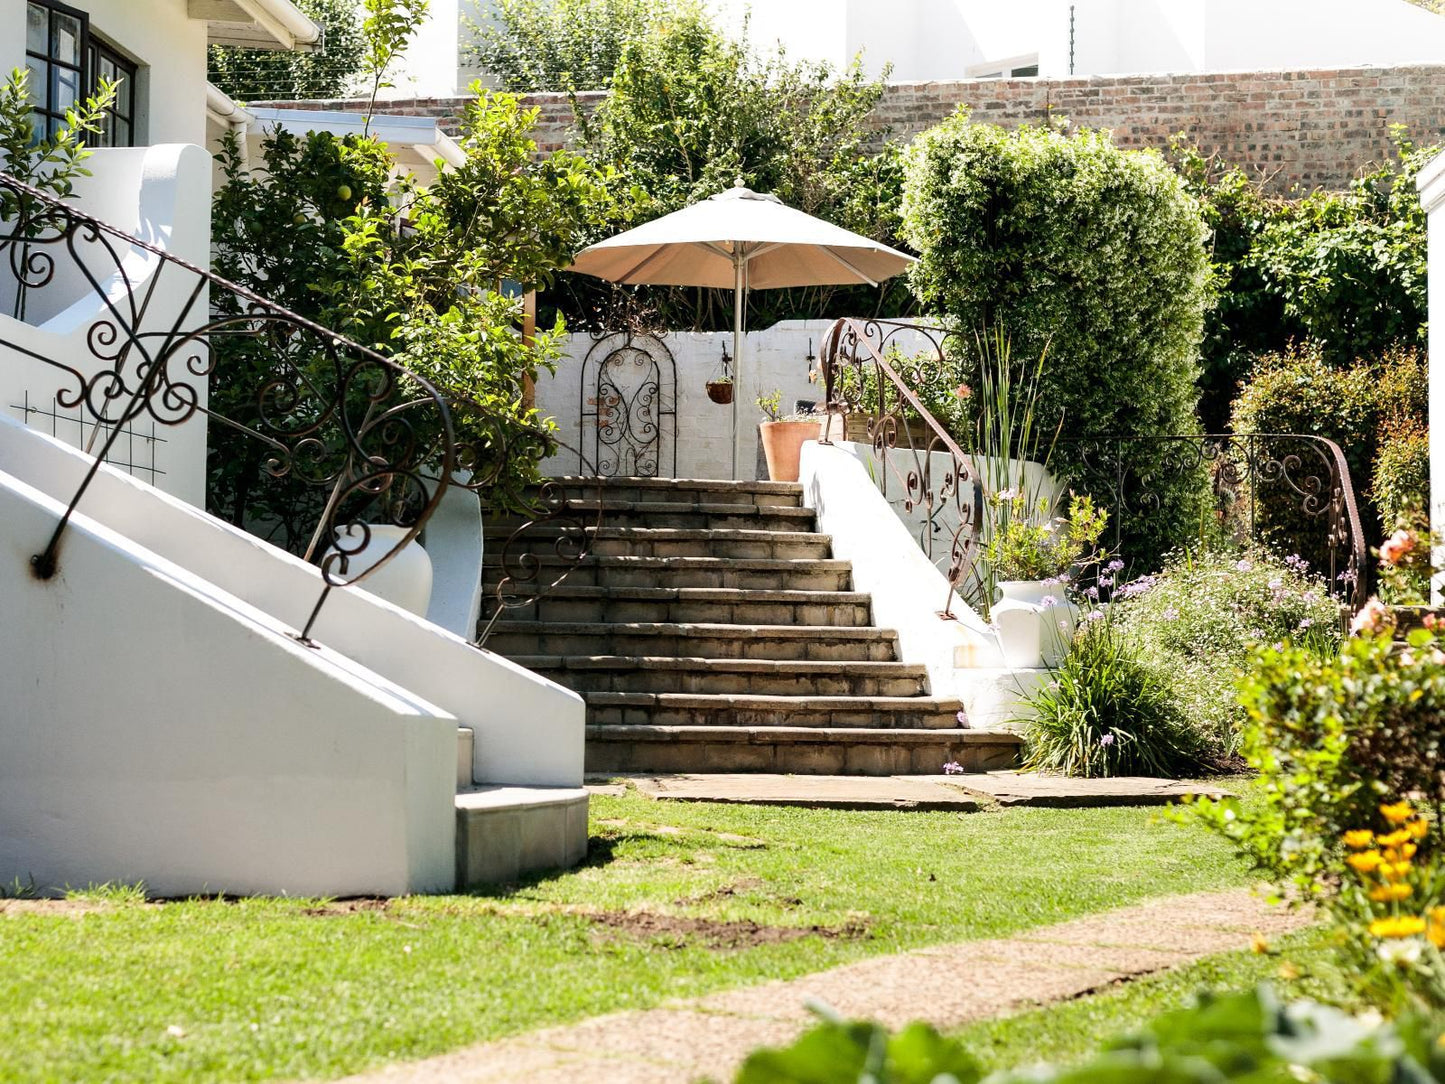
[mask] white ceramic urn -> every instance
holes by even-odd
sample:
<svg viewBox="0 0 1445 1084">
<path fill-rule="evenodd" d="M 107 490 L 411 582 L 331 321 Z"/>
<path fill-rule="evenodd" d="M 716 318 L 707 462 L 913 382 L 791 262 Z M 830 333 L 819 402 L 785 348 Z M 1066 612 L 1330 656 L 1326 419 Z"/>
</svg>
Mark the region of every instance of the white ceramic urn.
<svg viewBox="0 0 1445 1084">
<path fill-rule="evenodd" d="M 993 622 L 996 627 L 1005 664 L 1012 668 L 1028 669 L 1057 666 L 1068 651 L 1078 619 L 1078 609 L 1064 597 L 1062 585 L 1045 581 L 1002 581 L 996 584 L 1001 597 L 992 608 Z"/>
<path fill-rule="evenodd" d="M 361 582 L 358 586 L 404 609 L 425 617 L 431 597 L 433 573 L 431 559 L 414 538 L 380 568 Z M 368 524 L 370 535 L 365 545 L 357 552 L 349 556 L 345 578 L 352 581 L 382 560 L 409 533 L 407 528 L 384 524 Z M 341 530 L 343 537 L 348 539 L 361 536 L 362 526 L 353 524 Z"/>
</svg>

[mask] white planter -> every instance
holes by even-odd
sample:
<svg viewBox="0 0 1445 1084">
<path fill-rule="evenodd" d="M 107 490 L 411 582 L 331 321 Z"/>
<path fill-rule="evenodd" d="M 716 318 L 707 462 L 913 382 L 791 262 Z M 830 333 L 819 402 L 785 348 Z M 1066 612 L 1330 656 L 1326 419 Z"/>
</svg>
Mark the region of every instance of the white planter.
<svg viewBox="0 0 1445 1084">
<path fill-rule="evenodd" d="M 1062 586 L 1041 581 L 1002 581 L 996 584 L 1002 599 L 992 607 L 993 622 L 996 627 L 1005 664 L 1014 668 L 1034 668 L 1057 665 L 1066 653 L 1078 619 L 1078 609 L 1064 598 Z"/>
<path fill-rule="evenodd" d="M 414 538 L 380 568 L 358 586 L 419 616 L 425 616 L 431 597 L 433 572 L 430 557 Z M 383 524 L 369 524 L 369 539 L 358 552 L 349 556 L 345 578 L 349 581 L 358 577 L 386 557 L 409 532 L 406 528 Z M 346 539 L 360 536 L 362 532 L 360 525 L 350 525 L 341 532 Z"/>
</svg>

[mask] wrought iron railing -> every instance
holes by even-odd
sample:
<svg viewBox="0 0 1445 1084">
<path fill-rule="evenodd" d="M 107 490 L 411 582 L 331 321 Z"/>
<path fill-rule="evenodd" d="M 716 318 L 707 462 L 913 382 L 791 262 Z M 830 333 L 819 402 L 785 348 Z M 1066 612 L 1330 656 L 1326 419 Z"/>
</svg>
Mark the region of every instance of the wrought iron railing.
<svg viewBox="0 0 1445 1084">
<path fill-rule="evenodd" d="M 1161 554 L 1128 552 L 1142 522 L 1162 512 L 1167 489 L 1170 515 L 1198 515 L 1177 534 L 1266 545 L 1279 554 L 1307 561 L 1343 605 L 1356 610 L 1368 596 L 1367 545 L 1348 468 L 1341 448 L 1327 438 L 1294 434 L 1191 434 L 1143 437 L 1060 438 L 1054 446 L 1055 460 L 1067 458 L 1097 501 L 1109 509 L 1113 551 L 1135 566 L 1157 561 Z M 987 528 L 980 465 L 925 405 L 916 388 L 951 386 L 945 328 L 916 322 L 840 319 L 827 332 L 820 355 L 828 418 L 824 444 L 842 438 L 872 445 L 878 465 L 874 480 L 917 533 L 920 545 L 946 575 L 952 591 L 974 600 L 988 579 L 975 574 L 977 552 Z M 1197 497 L 1197 507 L 1179 508 Z"/>
<path fill-rule="evenodd" d="M 970 461 L 954 438 L 924 404 L 913 388 L 943 379 L 943 330 L 918 323 L 840 318 L 826 332 L 819 353 L 827 416 L 822 443 L 831 444 L 835 438 L 854 439 L 870 444 L 877 462 L 874 478 L 883 496 L 898 507 L 903 520 L 916 532 L 920 546 L 946 577 L 949 588 L 941 613 L 950 617 L 955 592 L 964 590 L 976 559 L 983 518 L 983 490 Z M 866 418 L 864 431 L 851 433 L 846 430 L 848 416 Z"/>
<path fill-rule="evenodd" d="M 330 591 L 365 582 L 421 533 L 450 484 L 473 489 L 497 505 L 543 517 L 555 514 L 550 505 L 500 491 L 513 457 L 556 447 L 551 432 L 515 423 L 457 395 L 448 395 L 406 368 L 246 289 L 0 172 L 0 268 L 0 299 L 20 322 L 0 324 L 0 352 L 55 379 L 52 413 L 78 422 L 91 463 L 44 546 L 31 559 L 36 576 L 49 579 L 59 566 L 66 529 L 103 463 L 143 425 L 151 432 L 192 424 L 208 426 L 208 509 L 318 565 L 322 581 L 317 599 L 297 637 L 307 643 Z M 78 357 L 67 357 L 34 327 L 82 303 L 90 307 Z M 373 525 L 402 527 L 400 539 L 378 556 L 370 551 Z M 462 421 L 459 441 L 453 416 Z"/>
</svg>

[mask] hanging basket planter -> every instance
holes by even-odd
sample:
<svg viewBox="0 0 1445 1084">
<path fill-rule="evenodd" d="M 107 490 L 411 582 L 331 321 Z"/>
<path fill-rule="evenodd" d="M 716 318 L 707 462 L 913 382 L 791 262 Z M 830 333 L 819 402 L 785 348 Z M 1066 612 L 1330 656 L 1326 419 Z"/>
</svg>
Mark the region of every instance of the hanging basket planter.
<svg viewBox="0 0 1445 1084">
<path fill-rule="evenodd" d="M 712 402 L 722 405 L 730 404 L 733 400 L 734 388 L 732 380 L 717 380 L 706 383 L 707 395 Z"/>
</svg>

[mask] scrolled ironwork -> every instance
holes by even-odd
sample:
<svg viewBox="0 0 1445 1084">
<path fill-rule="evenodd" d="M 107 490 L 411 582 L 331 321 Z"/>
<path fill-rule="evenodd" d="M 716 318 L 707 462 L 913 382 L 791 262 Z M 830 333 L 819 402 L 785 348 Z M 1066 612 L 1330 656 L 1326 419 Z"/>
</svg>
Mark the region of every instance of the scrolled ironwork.
<svg viewBox="0 0 1445 1084">
<path fill-rule="evenodd" d="M 584 439 L 591 428 L 593 452 L 590 460 L 579 451 L 579 470 L 603 476 L 663 476 L 676 470 L 677 414 L 677 378 L 674 358 L 658 334 L 629 329 L 595 337 L 580 369 L 579 412 Z"/>
<path fill-rule="evenodd" d="M 0 257 L 12 272 L 7 283 L 14 319 L 43 328 L 46 318 L 88 298 L 93 311 L 82 339 L 88 357 L 63 359 L 42 348 L 34 332 L 0 332 L 0 345 L 60 376 L 53 394 L 58 407 L 79 412 L 91 435 L 85 446 L 93 460 L 42 550 L 31 559 L 38 576 L 54 574 L 67 525 L 117 440 L 140 418 L 171 428 L 203 417 L 209 428 L 212 461 L 220 446 L 241 460 L 218 464 L 228 491 L 207 495 L 212 510 L 305 556 L 320 570 L 320 594 L 298 638 L 307 642 L 330 590 L 363 583 L 420 534 L 458 468 L 451 410 L 443 394 L 423 377 L 245 288 L 122 231 L 0 172 Z M 358 561 L 379 522 L 403 528 L 401 539 L 375 560 Z M 286 502 L 251 501 L 268 482 L 289 490 Z"/>
<path fill-rule="evenodd" d="M 969 458 L 919 398 L 914 388 L 944 378 L 943 329 L 913 322 L 841 318 L 827 329 L 820 348 L 819 363 L 824 383 L 826 417 L 822 443 L 831 444 L 849 415 L 866 418 L 866 443 L 871 444 L 878 466 L 876 481 L 885 499 L 900 506 L 904 521 L 916 530 L 920 546 L 945 576 L 949 590 L 940 614 L 951 617 L 955 593 L 963 590 L 976 560 L 983 519 L 983 490 Z"/>
</svg>

